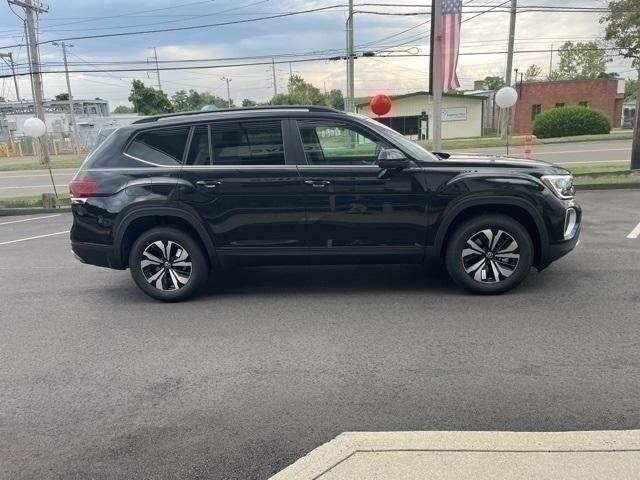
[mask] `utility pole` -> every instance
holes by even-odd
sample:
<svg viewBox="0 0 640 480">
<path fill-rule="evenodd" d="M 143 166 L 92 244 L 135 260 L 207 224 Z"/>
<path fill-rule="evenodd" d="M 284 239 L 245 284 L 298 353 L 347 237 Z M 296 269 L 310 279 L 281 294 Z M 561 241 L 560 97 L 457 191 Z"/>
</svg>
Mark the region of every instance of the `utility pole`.
<svg viewBox="0 0 640 480">
<path fill-rule="evenodd" d="M 432 90 L 433 98 L 432 104 L 433 140 L 433 147 L 434 151 L 438 152 L 442 150 L 442 94 L 443 86 L 442 63 L 442 28 L 443 24 L 442 9 L 442 0 L 433 0 L 433 6 L 432 23 L 433 33 L 432 70 Z"/>
<path fill-rule="evenodd" d="M 276 58 L 272 57 L 272 70 L 273 80 L 274 96 L 278 95 L 277 94 L 277 79 L 275 63 L 275 59 Z"/>
<path fill-rule="evenodd" d="M 43 8 L 33 0 L 8 0 L 9 3 L 20 7 L 25 10 L 25 25 L 28 48 L 30 59 L 30 71 L 33 83 L 34 105 L 37 118 L 46 123 L 44 114 L 42 81 L 39 58 L 36 30 L 34 17 L 34 13 L 46 13 L 49 8 Z M 42 157 L 43 163 L 48 164 L 50 160 L 47 139 L 41 142 L 42 148 Z"/>
<path fill-rule="evenodd" d="M 161 81 L 160 77 L 160 73 L 156 48 L 155 45 L 153 48 L 155 61 L 157 80 L 157 82 L 159 91 L 162 91 Z"/>
<path fill-rule="evenodd" d="M 11 52 L 10 52 L 6 54 L 4 53 L 0 53 L 0 58 L 7 58 L 9 59 L 8 63 L 5 59 L 5 61 L 9 66 L 11 68 L 13 77 L 16 96 L 17 102 L 21 102 L 15 68 L 15 63 L 13 59 L 12 54 Z"/>
<path fill-rule="evenodd" d="M 506 86 L 511 86 L 513 57 L 514 52 L 515 34 L 515 30 L 517 7 L 517 0 L 511 0 L 510 16 L 509 31 L 508 46 L 507 61 L 505 75 L 505 82 Z M 511 108 L 501 110 L 502 115 L 501 130 L 502 138 L 506 140 L 507 134 L 507 126 L 511 118 Z"/>
<path fill-rule="evenodd" d="M 553 69 L 553 45 L 552 43 L 550 50 L 550 54 L 549 71 L 549 77 L 550 79 Z"/>
<path fill-rule="evenodd" d="M 228 104 L 227 108 L 232 108 L 231 106 L 230 87 L 230 82 L 233 80 L 224 76 L 220 79 L 226 82 L 227 90 L 227 96 Z"/>
<path fill-rule="evenodd" d="M 636 103 L 633 136 L 630 169 L 633 175 L 640 174 L 640 95 L 636 94 Z M 637 86 L 640 87 L 640 67 L 637 70 Z"/>
<path fill-rule="evenodd" d="M 354 36 L 353 25 L 354 19 L 353 0 L 349 0 L 348 7 L 348 15 L 346 25 L 346 40 L 347 86 L 347 98 L 345 104 L 345 110 L 348 112 L 354 112 L 354 52 Z"/>
<path fill-rule="evenodd" d="M 70 118 L 74 149 L 76 154 L 80 154 L 80 137 L 77 124 L 74 105 L 69 76 L 67 56 L 67 47 L 74 47 L 70 44 L 66 44 L 63 40 L 63 42 L 53 42 L 53 45 L 58 46 L 62 48 L 67 87 Z"/>
</svg>

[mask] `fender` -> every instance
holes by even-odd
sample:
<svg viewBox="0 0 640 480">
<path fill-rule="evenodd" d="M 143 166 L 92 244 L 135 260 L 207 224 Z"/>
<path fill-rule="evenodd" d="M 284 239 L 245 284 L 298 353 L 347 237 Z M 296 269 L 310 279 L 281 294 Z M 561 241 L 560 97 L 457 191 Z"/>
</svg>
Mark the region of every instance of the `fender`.
<svg viewBox="0 0 640 480">
<path fill-rule="evenodd" d="M 549 248 L 548 233 L 546 226 L 540 214 L 534 206 L 525 200 L 520 198 L 507 196 L 483 196 L 464 199 L 447 209 L 443 213 L 443 219 L 436 233 L 434 244 L 436 253 L 442 251 L 444 239 L 450 226 L 457 216 L 465 210 L 471 207 L 497 205 L 508 205 L 522 208 L 530 214 L 536 226 L 540 248 L 540 258 L 538 263 L 543 267 L 548 265 Z"/>
<path fill-rule="evenodd" d="M 199 218 L 195 215 L 181 208 L 166 206 L 152 206 L 150 207 L 141 207 L 128 212 L 117 225 L 114 231 L 114 256 L 118 261 L 122 262 L 122 241 L 125 233 L 133 221 L 140 218 L 152 216 L 157 216 L 176 217 L 188 222 L 191 227 L 196 231 L 207 252 L 209 258 L 212 264 L 217 264 L 217 254 L 213 243 L 211 237 Z"/>
</svg>

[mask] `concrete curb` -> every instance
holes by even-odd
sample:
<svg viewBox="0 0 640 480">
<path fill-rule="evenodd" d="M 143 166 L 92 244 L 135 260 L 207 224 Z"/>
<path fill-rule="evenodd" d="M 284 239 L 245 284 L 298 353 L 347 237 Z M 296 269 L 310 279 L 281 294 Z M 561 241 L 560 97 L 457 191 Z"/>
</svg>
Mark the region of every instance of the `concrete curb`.
<svg viewBox="0 0 640 480">
<path fill-rule="evenodd" d="M 60 213 L 64 213 L 72 211 L 70 206 L 64 206 L 59 208 L 44 208 L 38 207 L 16 208 L 0 208 L 0 216 L 9 216 L 32 215 L 39 214 Z"/>
<path fill-rule="evenodd" d="M 640 468 L 640 430 L 623 431 L 555 432 L 445 432 L 437 431 L 415 432 L 346 432 L 309 453 L 271 478 L 271 480 L 353 479 L 372 478 L 380 480 L 425 478 L 425 471 L 434 479 L 511 478 L 560 478 L 564 480 L 605 478 L 602 473 L 609 473 L 608 478 L 625 479 L 637 479 Z"/>
</svg>

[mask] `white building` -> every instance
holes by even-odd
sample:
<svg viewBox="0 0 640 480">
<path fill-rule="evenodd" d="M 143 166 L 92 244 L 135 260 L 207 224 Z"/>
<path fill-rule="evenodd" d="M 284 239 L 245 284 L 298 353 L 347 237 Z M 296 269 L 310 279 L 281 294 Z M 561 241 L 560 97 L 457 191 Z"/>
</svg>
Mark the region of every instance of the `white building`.
<svg viewBox="0 0 640 480">
<path fill-rule="evenodd" d="M 432 98 L 425 90 L 406 94 L 390 96 L 392 103 L 391 111 L 382 116 L 378 116 L 372 112 L 369 104 L 370 97 L 356 103 L 356 111 L 379 121 L 391 127 L 397 131 L 414 139 L 424 138 L 426 133 L 427 138 L 433 138 L 432 105 Z M 480 137 L 483 133 L 483 113 L 485 97 L 472 95 L 443 94 L 442 123 L 442 138 Z M 427 131 L 421 133 L 421 125 L 424 120 L 427 125 Z"/>
</svg>

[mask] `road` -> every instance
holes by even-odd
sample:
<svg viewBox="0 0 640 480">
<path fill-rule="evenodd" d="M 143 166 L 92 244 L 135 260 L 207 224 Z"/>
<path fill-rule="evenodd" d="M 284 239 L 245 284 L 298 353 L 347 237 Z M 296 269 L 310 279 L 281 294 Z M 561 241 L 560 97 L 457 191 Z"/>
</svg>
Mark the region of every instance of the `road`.
<svg viewBox="0 0 640 480">
<path fill-rule="evenodd" d="M 631 147 L 631 140 L 611 140 L 611 141 L 540 145 L 534 146 L 532 157 L 542 160 L 564 165 L 579 164 L 600 164 L 629 162 Z M 19 172 L 0 172 L 0 198 L 36 195 L 46 192 L 53 192 L 48 171 L 21 171 Z M 64 170 L 54 170 L 54 180 L 59 187 L 57 191 L 67 193 L 67 185 L 75 173 L 75 169 L 66 169 Z M 506 148 L 493 148 L 466 149 L 464 152 L 475 152 L 489 154 L 506 154 Z M 523 147 L 520 145 L 510 148 L 510 154 L 524 156 Z"/>
<path fill-rule="evenodd" d="M 578 249 L 541 273 L 532 272 L 523 285 L 511 294 L 495 297 L 471 296 L 456 289 L 443 273 L 410 266 L 267 267 L 220 273 L 203 296 L 184 304 L 160 304 L 146 297 L 133 285 L 128 273 L 84 265 L 71 258 L 68 241 L 69 215 L 0 218 L 0 479 L 94 478 L 167 478 L 264 479 L 343 431 L 432 430 L 505 430 L 530 431 L 640 429 L 640 284 L 640 238 L 627 238 L 640 220 L 640 190 L 581 192 L 579 199 L 585 209 L 582 242 Z"/>
</svg>

